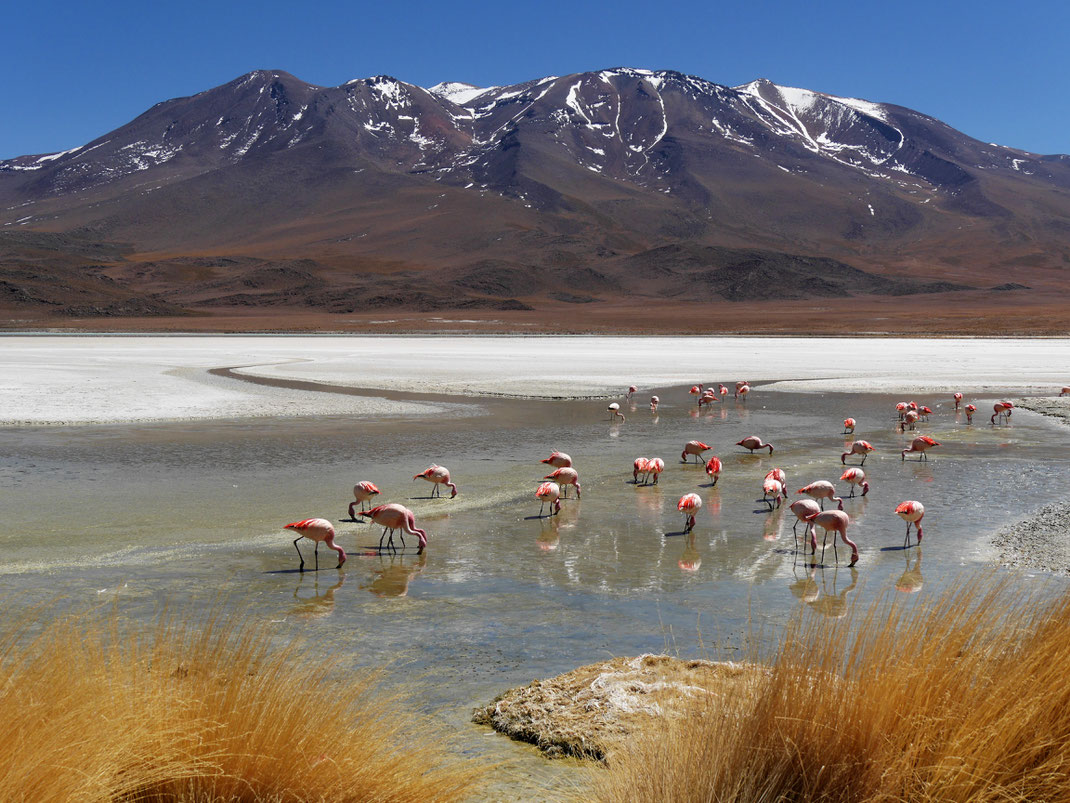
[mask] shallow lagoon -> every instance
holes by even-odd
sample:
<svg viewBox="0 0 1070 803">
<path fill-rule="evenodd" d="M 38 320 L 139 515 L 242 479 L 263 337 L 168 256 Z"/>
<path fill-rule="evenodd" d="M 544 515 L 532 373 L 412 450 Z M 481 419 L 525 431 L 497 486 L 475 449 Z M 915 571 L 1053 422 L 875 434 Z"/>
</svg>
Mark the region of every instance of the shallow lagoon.
<svg viewBox="0 0 1070 803">
<path fill-rule="evenodd" d="M 853 602 L 885 593 L 919 601 L 994 559 L 988 541 L 995 531 L 1064 492 L 1070 429 L 1022 410 L 1006 428 L 987 425 L 991 398 L 973 397 L 981 410 L 969 427 L 943 392 L 913 396 L 936 412 L 919 430 L 942 442 L 926 463 L 899 457 L 915 433 L 897 433 L 893 406 L 904 394 L 798 393 L 781 382 L 774 391 L 759 383 L 745 405 L 730 401 L 699 413 L 685 387 L 645 388 L 622 424 L 610 424 L 604 401 L 482 400 L 459 412 L 379 421 L 339 416 L 3 429 L 0 480 L 3 496 L 3 579 L 9 611 L 50 603 L 54 610 L 117 601 L 124 615 L 147 619 L 164 604 L 206 609 L 222 597 L 271 623 L 281 637 L 296 631 L 343 658 L 341 666 L 393 664 L 398 680 L 416 681 L 424 704 L 467 733 L 465 744 L 498 755 L 525 754 L 523 749 L 466 724 L 470 709 L 507 688 L 607 657 L 661 651 L 718 657 L 738 655 L 750 631 L 773 636 L 799 606 L 837 617 Z M 768 511 L 760 500 L 762 475 L 775 465 L 786 469 L 790 492 L 818 478 L 841 482 L 842 419 L 849 414 L 860 421 L 856 435 L 877 446 L 864 465 L 873 489 L 865 499 L 844 500 L 862 559 L 849 570 L 849 550 L 840 547 L 838 568 L 831 547 L 818 568 L 794 555 L 790 510 Z M 426 554 L 376 555 L 379 529 L 344 520 L 354 481 L 376 481 L 385 500 L 405 503 L 432 536 Z M 334 521 L 350 560 L 335 571 L 333 553 L 322 549 L 320 571 L 300 573 L 285 522 L 321 515 Z M 571 453 L 583 484 L 583 500 L 564 500 L 561 516 L 540 518 L 533 490 L 548 468 L 538 462 L 556 448 Z M 902 499 L 920 499 L 927 507 L 923 548 L 901 549 L 905 526 L 892 511 Z M 681 446 L 690 439 L 704 440 L 726 464 L 720 482 L 711 489 L 701 466 L 680 464 Z M 428 499 L 431 486 L 411 477 L 434 461 L 450 468 L 461 492 L 456 499 Z M 663 457 L 667 465 L 658 486 L 635 487 L 630 464 L 639 455 Z M 676 500 L 694 490 L 705 500 L 692 537 L 684 535 Z M 749 455 L 733 443 L 752 433 L 775 443 L 776 453 Z M 663 401 L 653 416 L 644 401 L 654 391 Z M 311 568 L 311 543 L 302 547 Z"/>
</svg>

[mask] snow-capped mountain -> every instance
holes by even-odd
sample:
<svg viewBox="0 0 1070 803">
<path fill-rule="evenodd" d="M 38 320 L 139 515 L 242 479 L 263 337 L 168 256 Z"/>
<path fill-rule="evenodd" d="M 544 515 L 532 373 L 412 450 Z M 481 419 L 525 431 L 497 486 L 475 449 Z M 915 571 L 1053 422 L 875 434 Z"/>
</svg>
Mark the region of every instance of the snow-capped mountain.
<svg viewBox="0 0 1070 803">
<path fill-rule="evenodd" d="M 535 297 L 555 291 L 563 277 L 584 294 L 691 294 L 699 276 L 699 297 L 733 297 L 714 273 L 744 262 L 801 271 L 787 297 L 988 286 L 1020 264 L 1061 269 L 1070 262 L 1070 156 L 1044 156 L 976 141 L 933 118 L 903 107 L 756 81 L 733 88 L 676 72 L 621 68 L 484 88 L 449 81 L 426 89 L 386 76 L 354 80 L 337 87 L 317 87 L 281 71 L 257 71 L 197 95 L 159 103 L 126 125 L 72 151 L 0 161 L 0 238 L 27 243 L 43 232 L 99 243 L 126 243 L 132 252 L 213 255 L 265 260 L 311 260 L 304 270 L 328 306 L 332 287 L 364 287 L 370 274 L 391 293 L 430 268 L 447 288 L 478 299 Z M 192 283 L 158 290 L 158 301 L 197 306 L 235 293 L 218 270 L 219 285 L 202 294 Z M 823 266 L 840 277 L 827 287 L 804 279 L 819 271 L 814 258 L 865 272 L 875 283 Z M 101 269 L 115 280 L 131 283 L 124 258 Z M 271 294 L 242 291 L 247 303 L 258 303 Z M 159 280 L 162 268 L 144 269 Z"/>
</svg>

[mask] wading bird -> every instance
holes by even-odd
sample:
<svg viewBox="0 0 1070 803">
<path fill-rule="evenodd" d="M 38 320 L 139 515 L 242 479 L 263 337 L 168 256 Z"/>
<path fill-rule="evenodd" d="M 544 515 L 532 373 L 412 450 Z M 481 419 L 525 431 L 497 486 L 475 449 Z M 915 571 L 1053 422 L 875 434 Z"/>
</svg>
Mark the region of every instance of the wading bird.
<svg viewBox="0 0 1070 803">
<path fill-rule="evenodd" d="M 639 389 L 635 385 L 629 386 L 626 397 L 629 402 L 631 400 L 632 396 Z"/>
<path fill-rule="evenodd" d="M 449 470 L 444 467 L 433 464 L 433 465 L 413 477 L 413 480 L 419 478 L 427 480 L 433 484 L 431 497 L 434 498 L 440 495 L 440 485 L 448 485 L 451 489 L 451 499 L 457 495 L 457 486 L 451 482 Z"/>
<path fill-rule="evenodd" d="M 905 460 L 906 453 L 919 453 L 919 461 L 923 459 L 927 460 L 927 450 L 933 447 L 942 445 L 929 436 L 922 435 L 914 439 L 908 449 L 902 450 L 900 459 Z"/>
<path fill-rule="evenodd" d="M 612 421 L 614 417 L 619 417 L 622 422 L 626 420 L 624 415 L 620 411 L 620 404 L 615 402 L 608 405 L 607 410 L 610 414 L 610 420 Z"/>
<path fill-rule="evenodd" d="M 769 505 L 769 510 L 773 511 L 773 500 L 775 499 L 777 508 L 781 503 L 781 499 L 782 495 L 786 498 L 783 485 L 781 481 L 772 476 L 767 475 L 763 482 L 763 501 Z"/>
<path fill-rule="evenodd" d="M 400 504 L 392 503 L 377 506 L 358 515 L 369 517 L 375 524 L 384 527 L 378 549 L 383 550 L 383 541 L 389 530 L 389 538 L 388 545 L 393 551 L 397 551 L 393 543 L 393 535 L 395 531 L 401 530 L 401 538 L 403 549 L 405 545 L 404 534 L 416 535 L 419 543 L 417 554 L 421 554 L 426 546 L 427 542 L 427 535 L 425 531 L 415 527 L 415 520 L 413 512 Z"/>
<path fill-rule="evenodd" d="M 996 422 L 997 418 L 1006 422 L 1008 422 L 1013 408 L 1013 403 L 1006 401 L 1002 401 L 996 403 L 993 407 L 994 412 L 989 422 L 994 425 Z"/>
<path fill-rule="evenodd" d="M 535 493 L 536 498 L 540 500 L 540 512 L 539 516 L 542 517 L 544 506 L 548 501 L 551 505 L 551 516 L 560 512 L 560 488 L 558 484 L 551 481 L 540 483 Z"/>
<path fill-rule="evenodd" d="M 967 404 L 964 408 L 966 415 L 968 424 L 972 424 L 972 417 L 977 409 L 975 405 L 971 404 Z"/>
<path fill-rule="evenodd" d="M 841 540 L 852 548 L 852 558 L 849 566 L 854 566 L 859 560 L 858 546 L 848 538 L 847 533 L 849 518 L 845 512 L 836 510 L 834 511 L 823 511 L 813 515 L 808 519 L 812 544 L 817 539 L 814 530 L 815 525 L 823 528 L 825 532 L 823 540 L 822 563 L 828 534 L 833 532 L 833 540 L 834 552 L 838 563 L 838 553 L 836 549 L 836 535 L 838 534 Z"/>
<path fill-rule="evenodd" d="M 916 532 L 917 543 L 919 546 L 923 536 L 921 524 L 920 524 L 925 512 L 924 506 L 918 501 L 909 500 L 903 502 L 898 505 L 895 511 L 907 524 L 904 547 L 909 546 L 909 533 L 911 524 L 914 524 Z"/>
<path fill-rule="evenodd" d="M 764 448 L 768 448 L 771 455 L 774 449 L 773 445 L 770 443 L 763 443 L 760 437 L 752 435 L 746 437 L 736 444 L 748 450 L 752 453 L 756 450 Z"/>
<path fill-rule="evenodd" d="M 855 497 L 855 486 L 860 487 L 862 491 L 861 496 L 865 496 L 868 492 L 869 488 L 869 484 L 866 480 L 866 476 L 863 470 L 858 467 L 850 467 L 841 475 L 840 479 L 849 483 L 851 487 L 849 498 Z"/>
<path fill-rule="evenodd" d="M 846 457 L 854 454 L 861 455 L 862 459 L 860 465 L 864 465 L 868 453 L 876 449 L 868 441 L 862 440 L 854 440 L 847 451 L 841 454 L 841 464 L 845 465 Z"/>
<path fill-rule="evenodd" d="M 647 469 L 648 473 L 647 480 L 649 480 L 650 476 L 654 476 L 651 484 L 657 484 L 661 473 L 664 469 L 664 461 L 659 458 L 649 458 L 647 465 Z"/>
<path fill-rule="evenodd" d="M 315 566 L 318 571 L 318 547 L 321 542 L 325 543 L 329 548 L 337 552 L 339 556 L 338 568 L 340 568 L 347 558 L 345 551 L 339 546 L 334 543 L 335 531 L 330 522 L 322 518 L 313 518 L 286 524 L 284 529 L 292 530 L 299 534 L 293 543 L 298 553 L 300 561 L 299 570 L 303 572 L 305 563 L 297 543 L 303 538 L 307 538 L 315 542 Z"/>
<path fill-rule="evenodd" d="M 657 411 L 659 403 L 659 396 L 653 395 L 650 401 L 650 411 L 653 413 Z"/>
<path fill-rule="evenodd" d="M 689 441 L 685 446 L 681 454 L 681 462 L 687 462 L 688 455 L 694 455 L 696 458 L 696 462 L 701 462 L 702 452 L 710 449 L 710 446 L 700 441 Z"/>
<path fill-rule="evenodd" d="M 633 465 L 633 484 L 640 484 L 638 478 L 640 474 L 644 474 L 644 479 L 643 484 L 646 484 L 649 460 L 644 457 L 639 457 L 634 460 Z"/>
<path fill-rule="evenodd" d="M 913 431 L 916 427 L 916 423 L 919 418 L 918 412 L 911 410 L 907 410 L 902 417 L 900 423 L 900 432 L 905 432 L 907 428 Z"/>
<path fill-rule="evenodd" d="M 579 499 L 581 495 L 581 488 L 578 479 L 578 472 L 573 468 L 567 467 L 557 469 L 549 475 L 547 475 L 542 479 L 553 480 L 561 486 L 562 496 L 567 498 L 567 487 L 572 484 L 576 489 L 576 495 Z"/>
<path fill-rule="evenodd" d="M 844 430 L 843 434 L 853 434 L 856 426 L 856 419 L 848 417 L 844 421 Z"/>
<path fill-rule="evenodd" d="M 736 394 L 736 398 L 742 397 L 742 401 L 746 401 L 747 394 L 750 392 L 751 388 L 749 384 L 745 384 L 737 389 Z"/>
<path fill-rule="evenodd" d="M 695 514 L 702 506 L 702 501 L 697 493 L 688 493 L 682 497 L 678 502 L 678 510 L 685 514 L 685 528 L 688 533 L 694 528 L 696 522 L 695 518 Z"/>
<path fill-rule="evenodd" d="M 723 467 L 720 459 L 714 456 L 707 460 L 705 467 L 706 474 L 712 479 L 711 487 L 716 485 Z"/>
<path fill-rule="evenodd" d="M 1062 396 L 1070 395 L 1070 387 L 1062 387 L 1059 395 Z"/>
<path fill-rule="evenodd" d="M 553 451 L 549 457 L 539 462 L 550 465 L 556 468 L 567 467 L 572 467 L 572 460 L 569 455 L 558 451 Z"/>
<path fill-rule="evenodd" d="M 800 522 L 806 523 L 818 513 L 822 511 L 818 503 L 811 499 L 800 499 L 791 503 L 790 508 L 795 515 L 797 520 L 793 526 L 793 534 L 796 538 L 796 549 L 798 546 L 797 527 Z M 812 542 L 812 551 L 816 551 L 816 537 Z M 805 541 L 805 534 L 808 528 L 804 528 L 804 543 Z"/>
<path fill-rule="evenodd" d="M 365 502 L 375 496 L 380 494 L 378 487 L 372 483 L 367 481 L 362 481 L 355 485 L 353 491 L 356 501 L 349 504 L 349 515 L 351 519 L 356 520 L 356 516 L 354 510 L 355 506 L 359 503 L 362 511 L 365 510 Z"/>
<path fill-rule="evenodd" d="M 835 495 L 835 489 L 833 484 L 828 481 L 821 480 L 811 483 L 796 492 L 806 494 L 816 500 L 820 500 L 821 508 L 823 511 L 823 500 L 827 498 L 831 501 L 837 502 L 839 511 L 843 509 L 843 499 Z"/>
<path fill-rule="evenodd" d="M 956 392 L 953 396 L 954 401 L 955 405 L 955 409 L 958 410 L 963 399 L 963 394 L 960 392 Z"/>
</svg>

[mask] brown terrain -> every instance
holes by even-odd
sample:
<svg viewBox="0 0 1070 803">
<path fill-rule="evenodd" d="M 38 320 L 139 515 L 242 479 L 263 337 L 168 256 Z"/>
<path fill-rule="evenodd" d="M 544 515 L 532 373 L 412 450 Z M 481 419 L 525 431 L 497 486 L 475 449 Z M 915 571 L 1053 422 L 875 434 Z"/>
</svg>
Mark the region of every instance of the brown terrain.
<svg viewBox="0 0 1070 803">
<path fill-rule="evenodd" d="M 0 161 L 0 328 L 9 330 L 150 331 L 510 332 L 1061 335 L 1070 332 L 1070 157 L 1041 156 L 979 142 L 910 109 L 784 88 L 762 81 L 731 89 L 677 73 L 620 69 L 480 90 L 453 85 L 427 90 L 381 76 L 331 88 L 314 87 L 284 73 L 259 71 L 198 95 L 157 104 L 138 119 L 72 152 Z"/>
</svg>

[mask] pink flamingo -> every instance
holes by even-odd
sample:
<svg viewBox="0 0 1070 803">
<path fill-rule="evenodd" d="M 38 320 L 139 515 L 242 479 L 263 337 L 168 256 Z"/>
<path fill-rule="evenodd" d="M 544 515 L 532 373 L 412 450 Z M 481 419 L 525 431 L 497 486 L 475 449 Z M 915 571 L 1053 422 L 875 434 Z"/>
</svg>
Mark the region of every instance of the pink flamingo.
<svg viewBox="0 0 1070 803">
<path fill-rule="evenodd" d="M 773 476 L 767 475 L 763 482 L 763 501 L 769 505 L 769 510 L 773 511 L 773 502 L 770 495 L 775 499 L 777 507 L 780 507 L 782 494 L 786 499 L 783 483 Z"/>
<path fill-rule="evenodd" d="M 929 416 L 933 413 L 932 409 L 927 406 L 921 406 L 917 412 L 919 413 L 920 419 L 924 421 L 929 421 Z"/>
<path fill-rule="evenodd" d="M 550 465 L 556 468 L 567 467 L 571 467 L 573 463 L 571 457 L 567 454 L 557 451 L 553 451 L 549 457 L 539 462 Z"/>
<path fill-rule="evenodd" d="M 1066 386 L 1068 387 L 1062 387 L 1059 396 L 1063 396 L 1070 395 L 1070 386 Z"/>
<path fill-rule="evenodd" d="M 750 392 L 751 388 L 749 384 L 745 384 L 737 389 L 736 396 L 737 398 L 742 397 L 742 401 L 746 401 L 747 394 Z"/>
<path fill-rule="evenodd" d="M 746 437 L 736 444 L 748 450 L 752 453 L 756 450 L 764 448 L 768 448 L 771 455 L 775 449 L 771 443 L 763 443 L 760 437 L 752 435 Z"/>
<path fill-rule="evenodd" d="M 908 427 L 912 431 L 916 429 L 916 424 L 919 419 L 919 412 L 912 410 L 907 410 L 904 415 L 900 423 L 900 432 L 905 432 Z"/>
<path fill-rule="evenodd" d="M 972 418 L 977 409 L 975 405 L 971 404 L 967 404 L 964 409 L 966 414 L 968 424 L 972 424 Z"/>
<path fill-rule="evenodd" d="M 901 459 L 905 461 L 905 454 L 915 452 L 919 453 L 919 461 L 923 459 L 927 460 L 927 450 L 933 447 L 942 445 L 929 436 L 922 435 L 914 439 L 908 449 L 902 450 Z"/>
<path fill-rule="evenodd" d="M 839 511 L 843 509 L 843 503 L 842 498 L 836 496 L 834 485 L 830 482 L 822 480 L 816 481 L 798 490 L 797 493 L 804 493 L 816 500 L 821 500 L 821 508 L 823 511 L 823 500 L 827 498 L 831 501 L 837 502 Z"/>
<path fill-rule="evenodd" d="M 678 510 L 684 513 L 686 517 L 685 523 L 686 531 L 689 532 L 694 528 L 696 522 L 695 515 L 702 506 L 702 501 L 697 493 L 689 493 L 682 496 L 678 502 Z"/>
<path fill-rule="evenodd" d="M 366 481 L 362 481 L 355 485 L 353 491 L 356 501 L 349 504 L 349 515 L 352 520 L 357 520 L 354 511 L 355 506 L 359 503 L 362 511 L 364 510 L 366 501 L 381 493 L 377 486 L 370 482 Z"/>
<path fill-rule="evenodd" d="M 557 483 L 550 481 L 540 483 L 534 495 L 541 501 L 539 517 L 542 517 L 544 507 L 547 502 L 551 502 L 551 516 L 560 512 L 560 488 Z"/>
<path fill-rule="evenodd" d="M 859 561 L 859 555 L 857 545 L 847 537 L 849 518 L 847 514 L 838 510 L 834 511 L 823 511 L 813 515 L 809 518 L 810 532 L 812 543 L 816 541 L 814 530 L 815 525 L 823 528 L 825 532 L 823 542 L 822 563 L 828 534 L 833 532 L 833 539 L 834 553 L 838 562 L 838 553 L 836 549 L 836 535 L 837 533 L 843 542 L 852 548 L 852 558 L 849 566 L 853 566 Z"/>
<path fill-rule="evenodd" d="M 955 392 L 953 397 L 955 404 L 955 409 L 958 410 L 963 399 L 963 394 L 960 392 Z"/>
<path fill-rule="evenodd" d="M 904 547 L 908 546 L 909 542 L 909 533 L 912 522 L 915 527 L 917 540 L 917 544 L 920 545 L 923 535 L 920 523 L 924 515 L 925 511 L 924 506 L 918 501 L 909 500 L 905 501 L 898 505 L 895 511 L 907 524 Z"/>
<path fill-rule="evenodd" d="M 845 461 L 847 456 L 857 454 L 862 456 L 862 462 L 858 465 L 863 465 L 869 453 L 876 449 L 868 441 L 862 440 L 857 440 L 852 442 L 847 451 L 841 454 L 841 464 L 846 465 Z"/>
<path fill-rule="evenodd" d="M 653 395 L 650 401 L 650 411 L 653 413 L 657 412 L 658 407 L 659 403 L 659 396 Z"/>
<path fill-rule="evenodd" d="M 728 395 L 728 388 L 724 385 L 722 383 L 719 387 L 719 394 L 722 398 Z"/>
<path fill-rule="evenodd" d="M 703 452 L 710 449 L 710 446 L 700 441 L 689 441 L 685 446 L 681 454 L 681 461 L 686 463 L 688 455 L 692 455 L 696 456 L 696 462 L 700 462 Z"/>
<path fill-rule="evenodd" d="M 653 480 L 651 484 L 657 485 L 661 473 L 664 469 L 664 461 L 659 458 L 650 458 L 647 464 L 648 475 L 647 480 L 649 476 L 653 476 Z"/>
<path fill-rule="evenodd" d="M 764 479 L 775 479 L 781 483 L 786 489 L 786 474 L 782 468 L 776 467 L 767 472 Z M 783 493 L 785 500 L 787 497 L 787 493 L 785 489 Z"/>
<path fill-rule="evenodd" d="M 900 402 L 896 404 L 896 409 L 899 421 L 902 421 L 905 414 L 908 409 L 908 404 L 905 402 Z"/>
<path fill-rule="evenodd" d="M 577 498 L 581 498 L 581 487 L 578 478 L 578 473 L 574 468 L 568 467 L 563 467 L 556 470 L 542 479 L 553 480 L 561 486 L 562 494 L 567 499 L 567 488 L 570 484 L 576 488 Z"/>
<path fill-rule="evenodd" d="M 793 526 L 793 533 L 796 539 L 796 548 L 798 548 L 797 526 L 801 522 L 809 522 L 815 515 L 822 511 L 818 503 L 811 499 L 800 499 L 791 503 L 789 507 L 795 515 L 797 520 Z M 812 541 L 812 551 L 816 553 L 816 536 Z"/>
<path fill-rule="evenodd" d="M 297 543 L 303 538 L 308 538 L 315 542 L 315 565 L 318 572 L 318 546 L 322 542 L 339 554 L 339 561 L 336 568 L 341 568 L 347 557 L 345 551 L 339 546 L 334 543 L 335 531 L 330 522 L 322 518 L 313 518 L 287 524 L 284 528 L 297 532 L 298 536 L 293 543 L 298 553 L 300 561 L 299 571 L 303 572 L 305 563 Z"/>
<path fill-rule="evenodd" d="M 706 404 L 718 403 L 721 401 L 717 397 L 712 388 L 706 390 L 704 394 L 699 399 L 699 408 Z"/>
<path fill-rule="evenodd" d="M 712 480 L 711 487 L 716 486 L 718 479 L 723 467 L 722 462 L 718 457 L 714 456 L 705 463 L 705 470 L 707 474 Z"/>
<path fill-rule="evenodd" d="M 457 495 L 457 486 L 451 482 L 449 470 L 444 467 L 434 464 L 412 478 L 414 479 L 421 478 L 427 480 L 433 484 L 431 497 L 434 498 L 440 494 L 440 485 L 448 485 L 451 489 L 451 499 Z"/>
<path fill-rule="evenodd" d="M 844 430 L 843 434 L 853 434 L 856 426 L 856 422 L 854 418 L 847 417 L 844 421 Z"/>
<path fill-rule="evenodd" d="M 376 524 L 384 528 L 379 544 L 379 550 L 383 550 L 383 541 L 389 530 L 389 538 L 388 545 L 393 551 L 397 551 L 392 540 L 394 532 L 400 530 L 401 534 L 402 547 L 405 547 L 404 534 L 416 535 L 419 543 L 417 554 L 422 554 L 427 542 L 427 535 L 425 531 L 415 527 L 415 518 L 413 512 L 400 504 L 392 503 L 374 507 L 367 511 L 362 511 L 359 515 L 368 517 Z"/>
<path fill-rule="evenodd" d="M 634 459 L 633 468 L 633 484 L 640 484 L 638 480 L 639 473 L 644 475 L 644 480 L 643 484 L 646 484 L 647 476 L 649 470 L 648 466 L 649 462 L 648 458 L 642 457 Z"/>
<path fill-rule="evenodd" d="M 841 481 L 847 481 L 851 486 L 851 491 L 848 498 L 853 498 L 855 495 L 855 486 L 860 487 L 862 491 L 861 496 L 865 496 L 868 492 L 869 488 L 869 484 L 866 480 L 866 476 L 863 470 L 858 467 L 850 467 L 840 477 Z"/>
<path fill-rule="evenodd" d="M 631 400 L 632 396 L 638 389 L 636 386 L 632 385 L 628 389 L 626 398 L 629 402 Z"/>
<path fill-rule="evenodd" d="M 620 404 L 615 402 L 608 405 L 607 410 L 610 414 L 610 420 L 612 421 L 614 417 L 619 417 L 623 423 L 626 420 L 624 415 L 620 411 Z"/>
<path fill-rule="evenodd" d="M 696 384 L 690 388 L 689 394 L 696 396 L 700 396 L 703 392 L 703 384 Z"/>
<path fill-rule="evenodd" d="M 994 425 L 996 423 L 997 417 L 1006 422 L 1009 420 L 1013 406 L 1013 403 L 1006 401 L 996 402 L 993 408 L 994 409 L 994 413 L 989 422 Z"/>
</svg>

